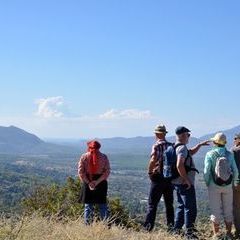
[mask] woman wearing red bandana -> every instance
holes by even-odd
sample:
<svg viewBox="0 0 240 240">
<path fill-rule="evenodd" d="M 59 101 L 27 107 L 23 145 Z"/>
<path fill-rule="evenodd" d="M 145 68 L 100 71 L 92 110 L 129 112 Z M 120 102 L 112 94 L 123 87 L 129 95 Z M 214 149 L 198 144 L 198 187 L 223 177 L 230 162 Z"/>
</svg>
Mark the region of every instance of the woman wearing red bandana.
<svg viewBox="0 0 240 240">
<path fill-rule="evenodd" d="M 87 143 L 88 149 L 87 153 L 83 154 L 80 159 L 78 167 L 78 174 L 80 178 L 83 183 L 81 191 L 81 201 L 84 205 L 84 219 L 86 224 L 90 224 L 93 218 L 94 208 L 95 204 L 99 205 L 101 219 L 104 220 L 108 217 L 107 196 L 108 185 L 107 180 L 109 176 L 110 172 L 110 166 L 109 161 L 106 155 L 100 152 L 101 144 L 97 141 L 91 141 Z"/>
</svg>

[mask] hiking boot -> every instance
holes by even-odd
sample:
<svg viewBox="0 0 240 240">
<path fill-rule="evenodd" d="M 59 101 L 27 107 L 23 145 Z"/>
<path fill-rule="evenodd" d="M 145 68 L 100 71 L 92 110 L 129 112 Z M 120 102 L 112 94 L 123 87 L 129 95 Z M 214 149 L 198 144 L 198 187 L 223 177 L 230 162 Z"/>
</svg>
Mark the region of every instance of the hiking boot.
<svg viewBox="0 0 240 240">
<path fill-rule="evenodd" d="M 149 233 L 153 231 L 153 226 L 149 223 L 146 224 L 146 222 L 143 226 L 144 231 L 149 232 Z"/>
<path fill-rule="evenodd" d="M 189 240 L 194 239 L 192 240 L 197 239 L 195 240 L 199 239 L 198 234 L 198 230 L 197 229 L 193 227 L 194 228 L 190 228 L 186 229 L 185 236 L 185 238 Z"/>
<path fill-rule="evenodd" d="M 235 238 L 236 240 L 240 240 L 240 233 L 236 232 L 235 234 Z"/>
<path fill-rule="evenodd" d="M 167 232 L 170 234 L 174 234 L 174 227 L 170 225 L 169 227 L 168 225 Z"/>
<path fill-rule="evenodd" d="M 232 234 L 226 234 L 223 239 L 226 240 L 233 240 L 234 238 Z"/>
<path fill-rule="evenodd" d="M 185 237 L 186 240 L 197 240 L 200 238 L 194 233 L 190 233 L 192 234 L 186 234 Z"/>
<path fill-rule="evenodd" d="M 183 233 L 182 229 L 179 229 L 173 228 L 171 234 L 177 236 L 182 236 L 183 234 Z"/>
</svg>

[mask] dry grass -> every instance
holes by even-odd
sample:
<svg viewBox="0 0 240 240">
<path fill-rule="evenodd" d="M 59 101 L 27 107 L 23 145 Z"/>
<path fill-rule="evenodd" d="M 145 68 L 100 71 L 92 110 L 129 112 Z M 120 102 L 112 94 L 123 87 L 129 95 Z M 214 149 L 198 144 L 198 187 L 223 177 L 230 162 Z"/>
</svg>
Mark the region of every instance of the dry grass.
<svg viewBox="0 0 240 240">
<path fill-rule="evenodd" d="M 85 226 L 82 221 L 83 220 L 61 222 L 51 219 L 42 218 L 37 216 L 31 217 L 25 217 L 21 219 L 17 220 L 9 219 L 4 219 L 0 220 L 0 239 L 9 240 L 169 240 L 178 239 L 173 236 L 169 235 L 165 232 L 160 230 L 152 233 L 151 234 L 143 232 L 137 232 L 133 230 L 128 230 L 124 229 L 114 226 L 110 229 L 103 223 L 98 222 L 93 224 L 93 226 Z M 201 230 L 204 231 L 203 239 L 208 239 L 210 235 L 206 234 L 205 233 L 209 233 L 206 228 Z"/>
</svg>

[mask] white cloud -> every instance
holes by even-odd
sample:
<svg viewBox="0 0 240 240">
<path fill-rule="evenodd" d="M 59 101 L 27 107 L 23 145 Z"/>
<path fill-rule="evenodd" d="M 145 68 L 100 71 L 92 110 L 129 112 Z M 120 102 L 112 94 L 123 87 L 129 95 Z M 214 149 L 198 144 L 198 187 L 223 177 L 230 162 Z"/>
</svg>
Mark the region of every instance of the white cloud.
<svg viewBox="0 0 240 240">
<path fill-rule="evenodd" d="M 192 129 L 195 135 L 200 136 L 210 132 L 215 131 L 215 129 L 228 128 L 227 125 L 232 126 L 233 118 L 230 123 L 219 121 L 219 125 L 212 126 L 210 121 L 209 124 L 209 129 L 206 128 L 203 130 L 202 124 L 198 122 L 189 122 L 189 121 L 181 123 L 175 121 L 171 119 L 165 119 L 164 116 L 154 116 L 150 110 L 144 110 L 135 108 L 123 109 L 111 109 L 101 113 L 97 113 L 89 115 L 84 115 L 72 114 L 71 108 L 70 108 L 65 100 L 62 96 L 53 96 L 39 99 L 35 101 L 37 108 L 35 112 L 36 117 L 19 119 L 15 121 L 10 120 L 5 122 L 1 117 L 0 124 L 9 125 L 15 125 L 31 131 L 35 132 L 41 136 L 65 137 L 75 137 L 81 134 L 81 137 L 100 136 L 108 137 L 113 136 L 123 136 L 146 135 L 152 133 L 152 128 L 159 122 L 164 122 L 172 134 L 174 133 L 174 129 L 177 125 L 182 124 L 187 126 Z"/>
<path fill-rule="evenodd" d="M 93 121 L 101 119 L 99 120 L 119 120 L 123 119 L 130 120 L 141 120 L 152 119 L 153 117 L 150 111 L 148 110 L 141 110 L 132 108 L 132 109 L 119 110 L 115 109 L 111 109 L 101 114 L 97 115 L 88 115 L 78 116 L 70 114 L 69 109 L 66 108 L 66 105 L 63 97 L 61 96 L 57 96 L 53 97 L 48 97 L 36 100 L 35 102 L 37 105 L 37 110 L 35 114 L 37 116 L 46 119 L 56 119 L 60 118 L 65 121 L 82 121 L 86 120 Z"/>
<path fill-rule="evenodd" d="M 36 100 L 37 108 L 35 115 L 36 117 L 19 125 L 27 129 L 32 128 L 38 135 L 48 137 L 91 137 L 102 136 L 106 137 L 115 136 L 132 136 L 144 134 L 151 131 L 152 126 L 156 124 L 155 119 L 149 110 L 141 110 L 134 108 L 120 110 L 116 109 L 112 109 L 101 113 L 89 115 L 80 115 L 72 114 L 69 107 L 62 96 L 57 96 L 53 97 L 48 97 Z M 142 125 L 143 121 L 145 121 L 144 127 Z"/>
<path fill-rule="evenodd" d="M 154 118 L 149 110 L 144 110 L 144 111 L 136 109 L 131 109 L 121 110 L 111 109 L 104 113 L 99 115 L 99 118 L 102 119 L 138 119 L 149 119 Z"/>
<path fill-rule="evenodd" d="M 38 116 L 44 118 L 59 118 L 63 116 L 64 115 L 62 111 L 61 112 L 61 108 L 64 104 L 64 98 L 61 96 L 57 96 L 55 97 L 49 97 L 36 100 L 36 103 L 38 107 L 36 114 Z"/>
</svg>

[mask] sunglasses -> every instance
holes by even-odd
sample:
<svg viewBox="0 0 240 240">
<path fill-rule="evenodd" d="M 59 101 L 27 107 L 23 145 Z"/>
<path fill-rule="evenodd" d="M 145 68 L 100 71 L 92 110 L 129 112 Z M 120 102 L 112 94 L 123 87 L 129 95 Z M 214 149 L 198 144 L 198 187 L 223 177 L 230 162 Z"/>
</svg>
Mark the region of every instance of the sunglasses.
<svg viewBox="0 0 240 240">
<path fill-rule="evenodd" d="M 190 133 L 186 133 L 185 136 L 190 137 L 192 135 Z"/>
<path fill-rule="evenodd" d="M 191 135 L 190 133 L 186 133 L 183 135 L 189 138 Z"/>
</svg>

